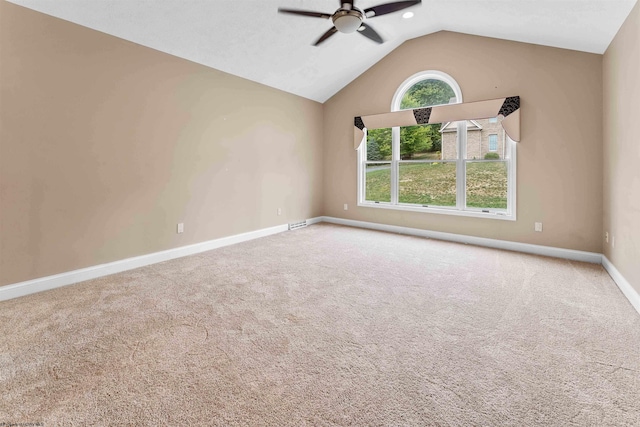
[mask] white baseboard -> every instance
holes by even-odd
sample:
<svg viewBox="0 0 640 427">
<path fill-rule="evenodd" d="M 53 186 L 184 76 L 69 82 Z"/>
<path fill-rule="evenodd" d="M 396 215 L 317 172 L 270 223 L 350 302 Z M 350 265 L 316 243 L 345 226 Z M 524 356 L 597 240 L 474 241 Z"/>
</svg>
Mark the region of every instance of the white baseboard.
<svg viewBox="0 0 640 427">
<path fill-rule="evenodd" d="M 640 315 L 640 295 L 622 275 L 610 261 L 609 261 L 605 255 L 602 255 L 602 264 L 605 269 L 634 308 Z"/>
<path fill-rule="evenodd" d="M 72 271 L 0 287 L 0 301 L 27 295 L 109 275 L 173 259 L 191 255 L 287 231 L 288 224 L 276 226 L 181 247 Z M 601 254 L 558 248 L 441 232 L 330 217 L 323 216 L 306 219 L 309 225 L 323 222 L 437 239 L 547 256 L 574 260 L 602 264 L 614 281 L 636 310 L 640 313 L 640 296 L 606 257 Z"/>
<path fill-rule="evenodd" d="M 238 243 L 283 232 L 288 230 L 288 224 L 276 226 L 199 243 L 126 259 L 67 272 L 0 287 L 0 301 L 6 300 L 68 285 L 117 273 L 173 259 L 195 254 Z M 312 218 L 313 223 L 321 221 L 317 218 Z"/>
<path fill-rule="evenodd" d="M 403 234 L 469 244 L 513 251 L 593 263 L 600 264 L 602 261 L 602 255 L 598 253 L 588 252 L 530 244 L 470 236 L 405 227 L 338 218 L 332 217 L 322 217 L 323 221 L 331 223 Z"/>
<path fill-rule="evenodd" d="M 307 224 L 310 225 L 315 224 L 321 222 L 322 222 L 324 217 L 320 216 L 322 217 L 316 217 L 309 219 L 307 219 Z"/>
</svg>

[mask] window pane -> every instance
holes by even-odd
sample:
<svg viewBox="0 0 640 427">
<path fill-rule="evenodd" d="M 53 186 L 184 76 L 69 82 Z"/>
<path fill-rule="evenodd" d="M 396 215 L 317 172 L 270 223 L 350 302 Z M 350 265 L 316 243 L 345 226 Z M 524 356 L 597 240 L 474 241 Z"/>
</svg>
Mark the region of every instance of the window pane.
<svg viewBox="0 0 640 427">
<path fill-rule="evenodd" d="M 487 161 L 483 162 L 466 162 L 466 199 L 467 207 L 499 209 L 507 209 L 507 164 L 503 161 Z"/>
<path fill-rule="evenodd" d="M 472 160 L 478 160 L 487 159 L 489 160 L 504 159 L 506 151 L 506 135 L 501 124 L 502 118 L 496 119 L 486 119 L 466 120 L 467 134 L 467 141 L 466 158 Z"/>
<path fill-rule="evenodd" d="M 442 144 L 442 135 L 440 131 L 441 124 L 429 124 L 431 125 L 408 126 L 400 128 L 400 158 L 403 160 L 442 160 L 441 148 Z"/>
<path fill-rule="evenodd" d="M 444 163 L 438 162 L 431 163 L 400 163 L 399 168 L 399 202 L 433 206 L 456 206 L 456 164 L 451 162 Z"/>
<path fill-rule="evenodd" d="M 400 108 L 403 109 L 408 109 L 445 104 L 449 104 L 453 97 L 455 103 L 456 95 L 452 88 L 446 82 L 435 79 L 426 79 L 417 83 L 407 90 L 402 98 Z"/>
<path fill-rule="evenodd" d="M 367 130 L 367 161 L 378 161 L 385 160 L 390 161 L 392 157 L 392 132 L 391 128 L 385 128 L 381 129 L 377 129 Z"/>
<path fill-rule="evenodd" d="M 366 186 L 365 191 L 365 200 L 369 201 L 390 202 L 391 200 L 391 163 L 374 163 L 366 165 L 366 171 L 365 182 Z"/>
</svg>

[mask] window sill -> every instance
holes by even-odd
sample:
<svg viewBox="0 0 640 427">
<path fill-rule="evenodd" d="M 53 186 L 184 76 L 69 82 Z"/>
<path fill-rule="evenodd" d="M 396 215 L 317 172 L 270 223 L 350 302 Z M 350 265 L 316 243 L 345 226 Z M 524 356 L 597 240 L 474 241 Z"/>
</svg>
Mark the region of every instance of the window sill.
<svg viewBox="0 0 640 427">
<path fill-rule="evenodd" d="M 418 212 L 426 213 L 450 215 L 454 216 L 471 217 L 489 219 L 515 221 L 516 217 L 515 213 L 509 214 L 506 212 L 486 212 L 470 210 L 465 210 L 463 211 L 451 208 L 426 207 L 405 205 L 393 205 L 383 202 L 379 203 L 369 202 L 359 202 L 358 207 L 376 208 L 392 210 Z"/>
</svg>

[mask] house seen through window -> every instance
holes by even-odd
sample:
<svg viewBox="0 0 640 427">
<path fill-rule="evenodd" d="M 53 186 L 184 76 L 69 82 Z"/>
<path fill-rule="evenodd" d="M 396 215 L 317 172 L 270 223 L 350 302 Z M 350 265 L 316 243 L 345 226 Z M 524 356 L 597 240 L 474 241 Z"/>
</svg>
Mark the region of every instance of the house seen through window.
<svg viewBox="0 0 640 427">
<path fill-rule="evenodd" d="M 477 216 L 493 215 L 508 218 L 515 218 L 515 143 L 509 139 L 501 125 L 501 117 L 443 123 L 367 130 L 366 144 L 361 145 L 359 157 L 359 202 L 361 206 L 381 207 L 394 209 L 417 210 Z M 393 100 L 392 111 L 425 107 L 462 102 L 462 94 L 455 80 L 443 73 L 432 71 L 418 74 L 409 79 L 399 88 Z"/>
</svg>

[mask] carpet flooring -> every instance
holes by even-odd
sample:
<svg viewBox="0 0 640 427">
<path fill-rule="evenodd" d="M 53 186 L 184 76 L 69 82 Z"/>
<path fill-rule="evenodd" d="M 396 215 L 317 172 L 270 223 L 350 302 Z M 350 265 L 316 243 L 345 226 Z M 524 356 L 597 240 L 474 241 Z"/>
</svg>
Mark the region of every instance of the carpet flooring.
<svg viewBox="0 0 640 427">
<path fill-rule="evenodd" d="M 640 426 L 640 318 L 601 266 L 590 264 L 326 224 L 317 225 L 0 303 L 0 423 L 39 423 L 44 426 L 130 425 L 140 426 Z"/>
</svg>

